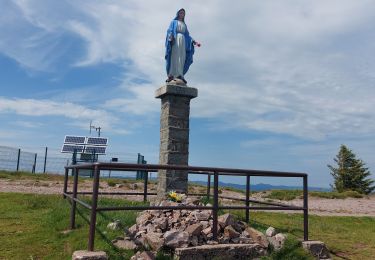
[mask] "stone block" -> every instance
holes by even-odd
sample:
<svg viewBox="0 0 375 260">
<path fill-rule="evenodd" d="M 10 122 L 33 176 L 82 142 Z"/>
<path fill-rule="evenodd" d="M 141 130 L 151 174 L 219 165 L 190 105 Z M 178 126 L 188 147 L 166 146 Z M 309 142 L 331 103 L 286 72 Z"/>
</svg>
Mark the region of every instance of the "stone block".
<svg viewBox="0 0 375 260">
<path fill-rule="evenodd" d="M 190 99 L 194 98 L 198 96 L 198 90 L 195 88 L 194 88 L 183 86 L 174 85 L 170 84 L 166 84 L 156 90 L 155 95 L 156 98 L 161 98 L 165 96 L 166 95 L 185 96 L 190 98 Z"/>
<path fill-rule="evenodd" d="M 329 259 L 330 257 L 329 251 L 328 250 L 323 241 L 303 241 L 302 244 L 303 248 L 307 251 L 311 253 L 312 255 L 318 259 Z"/>
<path fill-rule="evenodd" d="M 253 228 L 249 227 L 246 230 L 248 233 L 250 237 L 255 242 L 261 245 L 262 247 L 267 248 L 269 246 L 269 242 L 266 237 L 263 233 Z"/>
<path fill-rule="evenodd" d="M 94 251 L 78 250 L 80 251 L 75 251 L 72 256 L 72 260 L 107 260 L 108 258 L 107 254 L 103 251 Z"/>
<path fill-rule="evenodd" d="M 175 250 L 174 259 L 183 260 L 189 260 L 193 259 L 196 260 L 217 259 L 234 260 L 241 259 L 239 260 L 252 259 L 256 259 L 266 255 L 266 251 L 259 245 L 254 243 L 255 244 L 221 244 L 205 245 L 193 247 L 185 248 L 176 248 Z"/>
</svg>

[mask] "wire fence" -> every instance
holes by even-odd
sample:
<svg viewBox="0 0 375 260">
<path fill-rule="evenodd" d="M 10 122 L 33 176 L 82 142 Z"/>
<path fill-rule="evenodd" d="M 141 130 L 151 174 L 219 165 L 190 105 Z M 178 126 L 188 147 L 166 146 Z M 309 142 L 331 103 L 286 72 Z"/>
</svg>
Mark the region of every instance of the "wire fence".
<svg viewBox="0 0 375 260">
<path fill-rule="evenodd" d="M 64 174 L 64 167 L 72 164 L 72 154 L 61 153 L 59 149 L 46 147 L 32 148 L 27 151 L 23 149 L 14 147 L 0 146 L 0 170 L 11 171 L 20 171 L 36 173 L 41 173 Z M 101 162 L 111 162 L 113 161 L 125 163 L 145 163 L 144 158 L 140 153 L 124 153 L 111 153 L 99 156 L 98 161 Z M 127 172 L 114 172 L 109 171 L 102 173 L 112 177 L 122 177 L 137 178 L 142 175 L 135 172 L 131 173 Z"/>
</svg>

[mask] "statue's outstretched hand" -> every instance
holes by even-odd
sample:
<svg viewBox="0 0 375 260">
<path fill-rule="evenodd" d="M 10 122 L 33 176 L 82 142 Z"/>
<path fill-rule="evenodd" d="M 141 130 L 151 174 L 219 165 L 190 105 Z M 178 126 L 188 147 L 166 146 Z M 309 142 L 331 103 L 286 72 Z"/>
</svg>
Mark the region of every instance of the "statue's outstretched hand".
<svg viewBox="0 0 375 260">
<path fill-rule="evenodd" d="M 198 47 L 201 47 L 201 43 L 197 42 L 198 41 L 193 41 L 193 44 Z"/>
</svg>

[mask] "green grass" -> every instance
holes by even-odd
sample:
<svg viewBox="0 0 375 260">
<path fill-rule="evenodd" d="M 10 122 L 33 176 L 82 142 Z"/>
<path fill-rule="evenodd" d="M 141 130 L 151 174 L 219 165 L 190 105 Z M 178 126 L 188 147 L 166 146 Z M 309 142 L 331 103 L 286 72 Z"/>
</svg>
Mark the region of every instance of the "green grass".
<svg viewBox="0 0 375 260">
<path fill-rule="evenodd" d="M 79 212 L 76 219 L 78 228 L 66 234 L 61 233 L 69 227 L 70 204 L 60 196 L 50 195 L 39 195 L 8 193 L 0 193 L 0 259 L 70 259 L 73 251 L 87 248 L 88 225 L 83 217 L 88 218 L 89 212 L 78 206 Z M 373 259 L 375 252 L 375 218 L 365 217 L 330 217 L 310 216 L 310 239 L 324 241 L 334 255 L 353 259 Z M 298 239 L 303 238 L 303 219 L 301 214 L 291 214 L 260 212 L 251 212 L 251 225 L 264 232 L 270 225 L 274 227 L 280 232 L 290 234 L 285 249 L 274 253 L 266 259 L 311 259 L 304 252 L 299 245 Z M 97 229 L 95 244 L 95 250 L 105 250 L 109 255 L 111 259 L 128 259 L 134 252 L 121 250 L 116 250 L 109 242 L 119 235 L 122 235 L 122 231 L 112 231 L 106 229 L 106 225 L 114 219 L 119 219 L 124 226 L 130 226 L 135 223 L 136 211 L 98 213 L 97 222 Z M 119 205 L 140 204 L 117 199 L 99 199 L 99 205 Z M 240 217 L 244 218 L 244 211 L 232 211 Z"/>
<path fill-rule="evenodd" d="M 327 216 L 309 216 L 309 240 L 319 240 L 325 242 L 334 259 L 374 259 L 375 251 L 375 217 L 349 217 Z M 290 241 L 285 251 L 273 254 L 271 259 L 305 259 L 300 256 L 301 252 L 300 248 L 292 245 L 298 243 L 297 240 L 303 238 L 303 218 L 302 214 L 290 214 L 261 212 L 251 212 L 250 215 L 252 226 L 264 232 L 270 226 L 276 227 L 277 231 L 289 234 Z M 245 215 L 243 211 L 232 211 L 244 219 Z M 299 255 L 301 258 L 294 258 Z M 285 254 L 290 254 L 286 258 Z"/>
<path fill-rule="evenodd" d="M 77 229 L 64 235 L 62 231 L 67 230 L 69 226 L 70 205 L 67 200 L 63 200 L 61 196 L 49 195 L 39 195 L 8 193 L 0 193 L 0 259 L 71 259 L 72 253 L 77 250 L 87 249 L 88 231 L 88 225 L 84 218 L 88 219 L 90 213 L 81 207 L 77 207 L 78 211 L 76 219 Z M 96 234 L 95 245 L 95 250 L 105 250 L 112 259 L 128 259 L 134 253 L 130 251 L 118 250 L 113 247 L 110 241 L 120 235 L 124 235 L 122 231 L 113 231 L 106 229 L 106 225 L 114 219 L 119 219 L 124 226 L 130 226 L 135 223 L 136 212 L 132 211 L 126 213 L 122 212 L 99 213 L 97 217 L 97 225 L 98 229 Z M 101 199 L 98 205 L 119 205 L 140 204 L 138 203 L 109 199 Z"/>
<path fill-rule="evenodd" d="M 339 193 L 340 192 L 328 192 L 310 191 L 308 196 L 317 197 L 331 199 L 343 199 L 351 197 L 352 198 L 362 198 L 365 196 L 355 191 L 347 191 Z M 303 191 L 301 190 L 271 190 L 270 192 L 265 198 L 277 200 L 283 200 L 287 201 L 303 197 Z"/>
</svg>

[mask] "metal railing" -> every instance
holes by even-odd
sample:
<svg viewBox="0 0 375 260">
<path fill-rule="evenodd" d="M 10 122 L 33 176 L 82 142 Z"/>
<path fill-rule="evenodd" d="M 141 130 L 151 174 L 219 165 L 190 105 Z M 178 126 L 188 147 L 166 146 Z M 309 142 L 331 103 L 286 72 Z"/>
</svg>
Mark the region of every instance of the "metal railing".
<svg viewBox="0 0 375 260">
<path fill-rule="evenodd" d="M 184 209 L 193 210 L 197 209 L 212 210 L 213 222 L 213 239 L 217 241 L 218 232 L 217 228 L 218 220 L 218 211 L 222 209 L 231 210 L 246 210 L 246 222 L 249 222 L 250 216 L 250 210 L 299 210 L 303 211 L 303 221 L 304 241 L 308 240 L 308 175 L 305 173 L 282 172 L 238 169 L 216 168 L 184 166 L 170 165 L 136 164 L 118 163 L 93 163 L 91 164 L 73 165 L 65 167 L 65 174 L 63 192 L 63 197 L 70 199 L 71 203 L 70 222 L 70 229 L 75 229 L 75 223 L 76 207 L 77 203 L 91 211 L 90 216 L 90 223 L 88 243 L 88 250 L 93 252 L 95 233 L 97 212 L 108 211 L 133 210 L 180 210 Z M 199 194 L 187 194 L 190 196 L 211 196 L 211 177 L 213 177 L 213 206 L 189 206 L 185 205 L 177 206 L 146 206 L 98 207 L 98 195 L 143 195 L 145 203 L 149 195 L 155 195 L 157 194 L 148 192 L 148 174 L 145 175 L 143 192 L 99 192 L 100 170 L 123 171 L 137 171 L 156 172 L 159 170 L 179 170 L 186 171 L 190 174 L 200 174 L 208 176 L 207 187 L 207 193 Z M 275 177 L 292 177 L 303 178 L 303 207 L 297 206 L 286 205 L 279 203 L 260 201 L 250 199 L 250 176 Z M 245 199 L 219 196 L 219 175 L 232 176 L 246 176 L 246 192 Z M 82 169 L 90 169 L 94 171 L 92 192 L 78 192 L 79 171 Z M 244 201 L 246 206 L 234 205 L 219 205 L 219 197 L 230 199 Z M 68 192 L 68 180 L 69 170 L 72 170 L 73 178 L 73 188 L 71 192 Z M 77 198 L 78 194 L 87 195 L 91 195 L 91 205 Z M 260 206 L 250 206 L 250 202 L 256 204 Z"/>
</svg>

